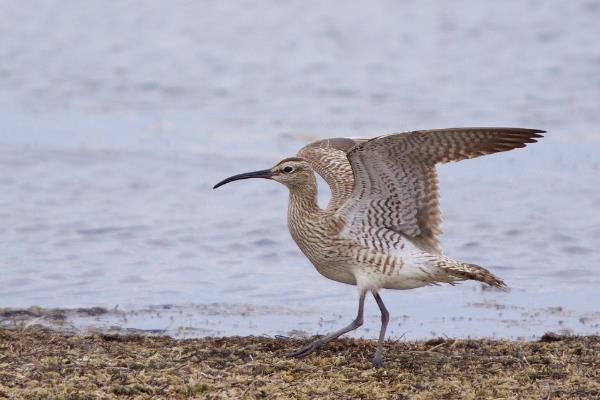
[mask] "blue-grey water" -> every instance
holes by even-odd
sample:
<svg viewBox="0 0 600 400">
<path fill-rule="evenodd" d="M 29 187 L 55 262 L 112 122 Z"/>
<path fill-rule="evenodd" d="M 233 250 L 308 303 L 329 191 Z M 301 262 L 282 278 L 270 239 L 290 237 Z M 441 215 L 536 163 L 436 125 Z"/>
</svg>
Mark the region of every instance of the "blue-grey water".
<svg viewBox="0 0 600 400">
<path fill-rule="evenodd" d="M 391 336 L 419 339 L 430 335 L 532 337 L 554 329 L 583 334 L 600 332 L 600 24 L 600 4 L 595 1 L 436 1 L 315 2 L 310 1 L 84 2 L 3 0 L 0 7 L 0 307 L 72 308 L 101 306 L 116 312 L 70 321 L 77 329 L 116 327 L 162 330 L 179 336 L 324 333 L 350 321 L 356 312 L 357 288 L 323 279 L 297 249 L 286 229 L 287 189 L 271 181 L 240 181 L 213 192 L 212 185 L 228 175 L 269 167 L 313 139 L 335 136 L 374 136 L 396 131 L 457 126 L 521 126 L 548 130 L 546 138 L 525 149 L 439 167 L 444 222 L 442 242 L 448 256 L 486 266 L 505 279 L 512 289 L 507 293 L 485 290 L 474 283 L 381 293 L 392 315 Z M 356 334 L 376 338 L 379 311 L 371 299 L 367 306 L 367 325 Z"/>
</svg>

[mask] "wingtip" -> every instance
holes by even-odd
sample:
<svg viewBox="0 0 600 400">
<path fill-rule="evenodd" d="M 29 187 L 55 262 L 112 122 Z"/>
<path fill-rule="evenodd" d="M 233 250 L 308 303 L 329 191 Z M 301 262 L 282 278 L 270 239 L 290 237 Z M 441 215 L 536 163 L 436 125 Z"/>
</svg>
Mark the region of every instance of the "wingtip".
<svg viewBox="0 0 600 400">
<path fill-rule="evenodd" d="M 530 132 L 531 130 L 532 137 L 539 138 L 545 137 L 544 136 L 543 134 L 547 133 L 547 131 L 538 129 L 531 129 Z"/>
<path fill-rule="evenodd" d="M 544 130 L 539 129 L 523 128 L 517 128 L 515 134 L 516 134 L 515 138 L 518 137 L 525 143 L 536 143 L 539 139 L 543 138 L 545 133 L 548 133 Z"/>
<path fill-rule="evenodd" d="M 530 136 L 529 140 L 526 141 L 526 143 L 537 143 L 540 139 L 544 138 L 544 133 L 545 135 L 546 131 L 540 130 L 536 130 L 530 134 Z"/>
</svg>

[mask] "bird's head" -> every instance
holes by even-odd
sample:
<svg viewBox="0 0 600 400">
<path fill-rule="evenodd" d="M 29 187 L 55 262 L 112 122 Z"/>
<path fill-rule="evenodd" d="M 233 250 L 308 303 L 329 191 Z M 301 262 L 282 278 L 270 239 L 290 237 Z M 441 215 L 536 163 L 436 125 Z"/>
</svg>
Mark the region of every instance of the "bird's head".
<svg viewBox="0 0 600 400">
<path fill-rule="evenodd" d="M 213 190 L 227 183 L 238 180 L 252 178 L 263 178 L 275 180 L 285 185 L 291 189 L 303 186 L 314 181 L 314 174 L 312 169 L 308 163 L 304 159 L 296 157 L 293 157 L 284 159 L 269 169 L 246 173 L 235 175 L 225 179 L 215 185 Z"/>
</svg>

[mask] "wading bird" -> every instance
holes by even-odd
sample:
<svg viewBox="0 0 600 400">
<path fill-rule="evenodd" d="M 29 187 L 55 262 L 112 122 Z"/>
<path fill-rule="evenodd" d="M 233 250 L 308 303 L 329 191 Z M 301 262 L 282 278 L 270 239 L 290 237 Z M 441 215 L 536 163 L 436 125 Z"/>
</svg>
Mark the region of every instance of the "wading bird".
<svg viewBox="0 0 600 400">
<path fill-rule="evenodd" d="M 266 178 L 282 183 L 289 188 L 288 226 L 293 238 L 301 250 L 323 276 L 336 281 L 357 286 L 359 293 L 358 314 L 348 326 L 314 341 L 290 355 L 296 357 L 303 357 L 313 352 L 326 343 L 362 325 L 364 302 L 367 292 L 371 292 L 381 311 L 381 325 L 378 346 L 373 358 L 373 367 L 381 367 L 383 345 L 389 314 L 379 294 L 380 289 L 409 289 L 440 283 L 451 283 L 464 280 L 477 280 L 499 289 L 505 286 L 504 282 L 483 267 L 449 258 L 442 253 L 438 237 L 441 232 L 441 217 L 438 198 L 438 185 L 435 165 L 523 147 L 528 143 L 534 143 L 545 131 L 519 128 L 453 128 L 399 133 L 368 139 L 335 138 L 317 141 L 302 148 L 295 157 L 284 159 L 269 169 L 232 176 L 216 184 L 215 188 L 236 180 L 251 178 Z M 322 210 L 317 203 L 317 184 L 314 172 L 318 172 L 331 188 L 331 198 L 326 208 Z"/>
</svg>

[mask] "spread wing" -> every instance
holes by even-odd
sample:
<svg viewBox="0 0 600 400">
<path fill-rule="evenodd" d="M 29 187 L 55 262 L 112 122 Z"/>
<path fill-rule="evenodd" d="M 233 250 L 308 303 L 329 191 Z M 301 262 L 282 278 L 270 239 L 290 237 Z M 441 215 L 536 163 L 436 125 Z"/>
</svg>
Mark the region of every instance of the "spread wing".
<svg viewBox="0 0 600 400">
<path fill-rule="evenodd" d="M 352 168 L 346 154 L 357 145 L 369 141 L 366 139 L 332 138 L 334 139 L 325 139 L 311 143 L 301 149 L 297 155 L 307 161 L 311 166 L 327 183 L 331 190 L 331 198 L 326 209 L 334 211 L 338 209 L 352 194 L 354 187 L 354 177 Z"/>
<path fill-rule="evenodd" d="M 523 147 L 528 143 L 533 143 L 545 131 L 517 128 L 454 128 L 448 129 L 428 130 L 393 134 L 372 139 L 358 144 L 349 151 L 347 155 L 354 174 L 354 188 L 352 193 L 336 213 L 346 218 L 345 234 L 358 240 L 364 239 L 366 233 L 381 228 L 399 233 L 410 239 L 423 250 L 436 253 L 441 253 L 438 236 L 441 232 L 441 215 L 439 210 L 438 187 L 435 164 L 461 160 Z"/>
</svg>

